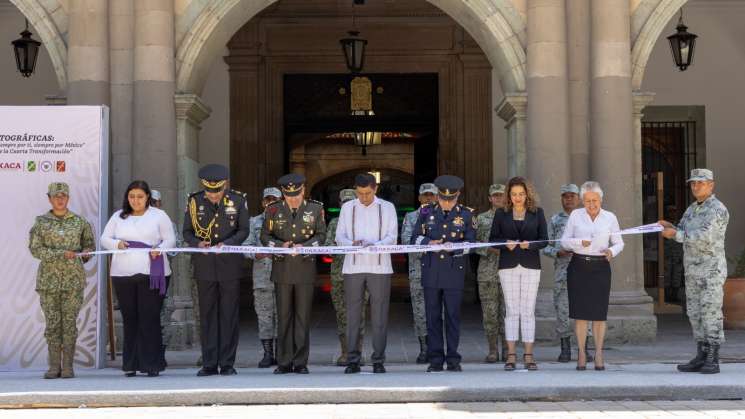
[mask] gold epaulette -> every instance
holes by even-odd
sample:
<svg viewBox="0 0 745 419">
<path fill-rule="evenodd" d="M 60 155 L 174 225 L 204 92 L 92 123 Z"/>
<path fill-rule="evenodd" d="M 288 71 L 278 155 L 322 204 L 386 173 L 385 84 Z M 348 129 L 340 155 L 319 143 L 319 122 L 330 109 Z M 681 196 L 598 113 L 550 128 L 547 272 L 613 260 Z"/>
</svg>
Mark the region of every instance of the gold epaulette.
<svg viewBox="0 0 745 419">
<path fill-rule="evenodd" d="M 317 205 L 324 207 L 324 203 L 323 202 L 312 199 L 306 199 L 306 202 L 318 204 Z"/>
</svg>

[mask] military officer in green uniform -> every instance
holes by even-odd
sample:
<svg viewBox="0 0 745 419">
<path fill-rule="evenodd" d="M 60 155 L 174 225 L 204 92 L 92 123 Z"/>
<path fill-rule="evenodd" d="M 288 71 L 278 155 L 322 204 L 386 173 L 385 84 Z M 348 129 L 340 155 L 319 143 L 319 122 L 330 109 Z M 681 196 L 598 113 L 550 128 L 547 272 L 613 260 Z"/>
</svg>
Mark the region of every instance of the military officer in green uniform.
<svg viewBox="0 0 745 419">
<path fill-rule="evenodd" d="M 201 339 L 203 367 L 199 371 L 197 376 L 224 375 L 233 375 L 237 373 L 234 366 L 239 334 L 240 279 L 244 276 L 243 256 L 239 254 L 195 253 L 191 257 L 197 282 L 201 327 Z M 250 226 L 246 199 L 242 194 L 226 189 L 229 172 L 225 165 L 209 164 L 200 169 L 199 176 L 204 190 L 191 195 L 188 200 L 183 229 L 183 240 L 191 247 L 207 248 L 228 245 L 241 245 L 249 234 Z"/>
<path fill-rule="evenodd" d="M 309 255 L 291 254 L 293 255 L 273 255 L 272 277 L 277 297 L 278 326 L 277 353 L 278 367 L 274 370 L 274 374 L 285 374 L 291 372 L 302 374 L 308 374 L 309 340 L 310 320 L 316 272 L 315 256 Z M 263 245 L 273 247 L 296 248 L 323 245 L 326 234 L 326 227 L 322 203 L 304 198 L 305 180 L 303 175 L 290 173 L 277 180 L 285 200 L 276 202 L 267 207 L 261 238 Z"/>
<path fill-rule="evenodd" d="M 337 333 L 339 338 L 341 349 L 341 354 L 336 361 L 336 366 L 347 366 L 347 353 L 348 351 L 346 339 L 346 310 L 344 296 L 344 283 L 342 275 L 342 269 L 344 261 L 344 255 L 333 255 L 330 271 L 331 289 L 331 297 L 333 306 L 335 310 L 337 323 Z M 328 222 L 325 246 L 336 246 L 335 236 L 339 218 L 335 217 Z M 363 309 L 361 314 L 360 331 L 359 338 L 356 343 L 357 349 L 361 354 L 362 352 L 365 327 L 366 311 Z M 355 189 L 342 189 L 339 194 L 340 202 L 340 206 L 349 201 L 356 199 Z M 365 292 L 363 307 L 367 307 L 369 302 L 369 293 Z"/>
<path fill-rule="evenodd" d="M 43 376 L 47 379 L 74 377 L 73 364 L 77 335 L 76 321 L 82 305 L 86 277 L 83 265 L 90 257 L 77 257 L 76 253 L 92 251 L 95 247 L 92 227 L 86 220 L 68 209 L 69 195 L 69 187 L 66 183 L 56 182 L 49 185 L 47 194 L 51 205 L 51 210 L 37 217 L 30 232 L 29 249 L 33 257 L 40 260 L 36 283 L 36 288 L 46 323 L 44 335 L 48 346 L 48 359 L 49 369 Z"/>
</svg>

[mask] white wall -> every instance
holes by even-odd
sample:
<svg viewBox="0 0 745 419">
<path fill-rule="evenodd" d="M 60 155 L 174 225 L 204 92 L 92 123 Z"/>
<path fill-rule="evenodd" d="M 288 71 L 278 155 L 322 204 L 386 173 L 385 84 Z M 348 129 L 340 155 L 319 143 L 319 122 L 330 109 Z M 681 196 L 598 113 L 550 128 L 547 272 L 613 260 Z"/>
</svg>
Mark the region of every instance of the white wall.
<svg viewBox="0 0 745 419">
<path fill-rule="evenodd" d="M 211 107 L 212 112 L 209 118 L 202 123 L 202 129 L 200 133 L 198 149 L 200 165 L 211 163 L 223 164 L 229 167 L 229 126 L 230 122 L 229 107 L 230 96 L 229 91 L 229 81 L 228 66 L 221 57 L 212 65 L 205 85 L 201 95 L 202 100 Z M 226 47 L 222 56 L 228 56 L 228 51 Z"/>
<path fill-rule="evenodd" d="M 0 105 L 46 105 L 45 96 L 50 95 L 56 95 L 60 93 L 56 75 L 47 52 L 42 44 L 35 72 L 30 78 L 25 78 L 17 71 L 13 49 L 10 42 L 20 37 L 20 33 L 25 27 L 24 17 L 17 8 L 8 2 L 0 0 Z M 34 28 L 30 27 L 34 39 L 42 41 Z"/>
<path fill-rule="evenodd" d="M 716 194 L 730 210 L 730 220 L 727 236 L 727 256 L 734 256 L 742 250 L 745 245 L 745 213 L 744 175 L 740 171 L 745 154 L 745 22 L 745 0 L 713 3 L 696 2 L 684 8 L 684 21 L 689 31 L 698 35 L 693 65 L 686 72 L 679 72 L 674 65 L 666 37 L 674 33 L 678 17 L 671 20 L 656 44 L 648 63 L 641 90 L 657 93 L 653 105 L 704 105 L 706 115 L 706 166 L 714 171 L 716 182 Z"/>
</svg>

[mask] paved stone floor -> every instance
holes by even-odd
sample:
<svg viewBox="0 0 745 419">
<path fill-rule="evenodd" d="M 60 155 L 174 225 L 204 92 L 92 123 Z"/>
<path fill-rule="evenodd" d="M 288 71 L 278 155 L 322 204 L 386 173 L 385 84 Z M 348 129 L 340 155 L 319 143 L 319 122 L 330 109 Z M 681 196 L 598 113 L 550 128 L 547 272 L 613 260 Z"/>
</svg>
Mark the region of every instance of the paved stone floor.
<svg viewBox="0 0 745 419">
<path fill-rule="evenodd" d="M 391 404 L 356 404 L 340 405 L 326 404 L 281 406 L 271 405 L 241 406 L 110 408 L 0 410 L 0 418 L 45 418 L 66 419 L 106 418 L 117 419 L 131 418 L 146 419 L 177 418 L 181 419 L 274 418 L 295 417 L 305 419 L 327 418 L 350 419 L 372 419 L 505 418 L 566 419 L 603 418 L 612 419 L 713 418 L 745 418 L 745 401 L 596 401 L 588 402 L 578 401 L 574 402 L 515 402 L 493 403 L 413 403 Z"/>
</svg>

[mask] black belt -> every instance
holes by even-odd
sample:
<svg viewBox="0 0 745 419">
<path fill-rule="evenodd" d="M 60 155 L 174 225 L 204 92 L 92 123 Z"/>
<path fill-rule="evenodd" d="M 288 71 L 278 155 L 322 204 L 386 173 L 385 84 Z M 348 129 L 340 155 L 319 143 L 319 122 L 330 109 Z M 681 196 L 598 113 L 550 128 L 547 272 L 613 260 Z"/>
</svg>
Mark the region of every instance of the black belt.
<svg viewBox="0 0 745 419">
<path fill-rule="evenodd" d="M 608 261 L 606 260 L 608 259 L 604 256 L 584 255 L 574 253 L 573 258 L 577 258 L 579 260 L 590 262 Z"/>
</svg>

